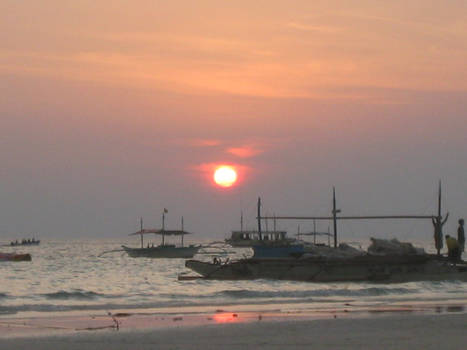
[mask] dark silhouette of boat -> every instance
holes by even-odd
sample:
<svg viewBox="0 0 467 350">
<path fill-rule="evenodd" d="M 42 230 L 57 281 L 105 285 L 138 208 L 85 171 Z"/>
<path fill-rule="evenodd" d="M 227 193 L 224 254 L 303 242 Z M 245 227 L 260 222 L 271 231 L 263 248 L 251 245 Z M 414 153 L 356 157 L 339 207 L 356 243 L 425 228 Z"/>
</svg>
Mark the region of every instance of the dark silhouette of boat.
<svg viewBox="0 0 467 350">
<path fill-rule="evenodd" d="M 14 262 L 21 261 L 31 261 L 32 259 L 30 254 L 12 253 L 1 253 L 0 251 L 0 261 L 16 261 Z"/>
<path fill-rule="evenodd" d="M 261 220 L 269 218 L 287 220 L 332 220 L 334 228 L 334 248 L 324 247 L 327 251 L 317 252 L 318 245 L 314 245 L 315 252 L 293 253 L 283 256 L 273 256 L 255 257 L 224 263 L 217 259 L 211 262 L 192 260 L 186 261 L 185 266 L 191 269 L 207 279 L 235 280 L 250 279 L 271 279 L 319 282 L 359 281 L 401 282 L 431 280 L 456 280 L 467 281 L 467 262 L 458 259 L 454 260 L 441 256 L 438 249 L 438 255 L 427 254 L 414 247 L 409 243 L 402 243 L 395 240 L 382 240 L 372 239 L 375 248 L 366 252 L 349 250 L 348 245 L 344 245 L 346 253 L 341 254 L 342 246 L 337 244 L 337 220 L 421 219 L 430 221 L 436 218 L 435 227 L 435 233 L 441 234 L 441 226 L 445 220 L 441 215 L 441 184 L 440 182 L 438 197 L 438 215 L 386 215 L 364 216 L 336 216 L 341 211 L 336 208 L 336 200 L 335 191 L 333 187 L 333 207 L 331 216 L 300 216 L 265 217 L 260 214 L 260 204 L 258 204 L 258 231 L 261 238 Z"/>
<path fill-rule="evenodd" d="M 20 241 L 17 240 L 10 243 L 10 246 L 33 246 L 38 245 L 40 244 L 40 240 L 37 240 L 34 238 L 30 239 L 23 239 Z"/>
<path fill-rule="evenodd" d="M 206 279 L 232 280 L 272 279 L 317 282 L 340 282 L 344 281 L 351 282 L 359 281 L 392 282 L 451 280 L 458 280 L 467 281 L 467 265 L 466 261 L 452 262 L 434 255 L 366 255 L 347 258 L 311 257 L 269 258 L 256 258 L 244 259 L 224 264 L 220 263 L 212 263 L 193 260 L 187 260 L 185 266 L 196 272 Z"/>
</svg>

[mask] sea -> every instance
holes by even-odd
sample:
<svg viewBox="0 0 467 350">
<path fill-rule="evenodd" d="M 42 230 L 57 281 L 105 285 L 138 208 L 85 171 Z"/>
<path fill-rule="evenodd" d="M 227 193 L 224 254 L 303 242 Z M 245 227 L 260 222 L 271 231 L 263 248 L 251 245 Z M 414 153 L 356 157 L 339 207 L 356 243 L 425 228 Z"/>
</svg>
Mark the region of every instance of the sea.
<svg viewBox="0 0 467 350">
<path fill-rule="evenodd" d="M 446 305 L 454 310 L 462 310 L 467 304 L 467 282 L 454 281 L 436 282 L 417 282 L 393 284 L 369 283 L 315 283 L 271 280 L 237 281 L 223 281 L 196 279 L 190 280 L 178 280 L 179 275 L 195 275 L 184 267 L 184 259 L 166 259 L 132 258 L 121 250 L 121 244 L 138 244 L 133 241 L 95 240 L 52 241 L 43 240 L 39 246 L 1 247 L 0 251 L 30 253 L 32 257 L 31 262 L 0 262 L 0 318 L 64 315 L 77 313 L 96 314 L 123 312 L 145 313 L 150 312 L 176 313 L 185 312 L 201 313 L 207 310 L 227 309 L 231 310 L 293 312 L 311 312 L 330 309 L 341 310 L 351 305 L 363 308 L 423 305 Z M 204 253 L 194 257 L 208 261 L 220 253 L 222 259 L 247 257 L 253 253 L 247 248 L 240 249 L 211 247 L 204 249 Z M 427 251 L 433 251 L 432 243 L 421 243 Z"/>
</svg>

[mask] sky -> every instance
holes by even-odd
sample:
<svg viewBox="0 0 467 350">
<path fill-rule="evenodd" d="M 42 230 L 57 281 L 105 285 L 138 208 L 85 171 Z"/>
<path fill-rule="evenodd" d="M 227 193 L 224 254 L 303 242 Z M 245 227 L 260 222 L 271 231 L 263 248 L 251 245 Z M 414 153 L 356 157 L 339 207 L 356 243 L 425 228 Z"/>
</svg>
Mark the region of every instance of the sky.
<svg viewBox="0 0 467 350">
<path fill-rule="evenodd" d="M 436 211 L 438 180 L 443 182 L 443 211 L 451 214 L 444 233 L 455 232 L 458 218 L 467 216 L 467 3 L 463 1 L 333 1 L 253 1 L 59 0 L 29 1 L 1 0 L 0 11 L 0 240 L 17 239 L 34 234 L 44 238 L 120 238 L 138 229 L 140 216 L 148 227 L 160 227 L 162 210 L 167 207 L 167 227 L 178 228 L 183 215 L 186 230 L 197 233 L 189 238 L 222 239 L 240 226 L 240 212 L 244 213 L 246 228 L 255 228 L 256 197 L 261 196 L 265 215 L 329 215 L 332 203 L 332 187 L 336 186 L 337 200 L 343 215 L 400 214 L 430 214 Z M 427 222 L 366 222 L 338 224 L 343 241 L 358 236 L 433 237 L 431 223 Z M 230 188 L 217 187 L 212 180 L 213 170 L 222 163 L 236 167 L 239 180 Z M 303 232 L 311 228 L 311 222 L 278 222 L 278 227 L 295 233 L 299 224 Z M 319 223 L 319 229 L 327 229 L 327 223 Z"/>
</svg>

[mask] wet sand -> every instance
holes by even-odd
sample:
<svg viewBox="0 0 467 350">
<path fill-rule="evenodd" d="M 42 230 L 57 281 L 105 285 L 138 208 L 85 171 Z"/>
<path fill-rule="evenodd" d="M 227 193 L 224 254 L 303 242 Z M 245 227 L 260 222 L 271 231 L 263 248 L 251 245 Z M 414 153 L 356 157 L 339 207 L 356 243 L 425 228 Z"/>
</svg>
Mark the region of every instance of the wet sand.
<svg viewBox="0 0 467 350">
<path fill-rule="evenodd" d="M 388 309 L 382 308 L 360 312 L 344 311 L 334 312 L 330 310 L 314 314 L 285 313 L 229 312 L 222 310 L 206 315 L 192 314 L 164 315 L 144 314 L 132 315 L 124 313 L 114 315 L 116 322 L 108 315 L 87 317 L 81 316 L 65 316 L 49 318 L 40 317 L 30 318 L 0 319 L 0 348 L 5 350 L 14 349 L 97 349 L 281 349 L 374 349 L 464 349 L 467 344 L 467 315 L 463 308 L 452 307 L 448 309 L 418 309 L 404 308 Z M 118 321 L 119 329 L 115 329 Z"/>
</svg>

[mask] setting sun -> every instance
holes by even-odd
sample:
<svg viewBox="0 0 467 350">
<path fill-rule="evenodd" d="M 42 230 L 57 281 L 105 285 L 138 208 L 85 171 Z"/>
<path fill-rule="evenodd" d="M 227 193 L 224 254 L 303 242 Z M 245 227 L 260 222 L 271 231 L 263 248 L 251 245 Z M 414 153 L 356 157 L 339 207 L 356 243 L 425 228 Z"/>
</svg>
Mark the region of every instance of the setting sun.
<svg viewBox="0 0 467 350">
<path fill-rule="evenodd" d="M 237 180 L 237 173 L 233 167 L 229 166 L 220 166 L 215 170 L 214 175 L 214 179 L 215 183 L 222 187 L 231 187 Z"/>
</svg>

